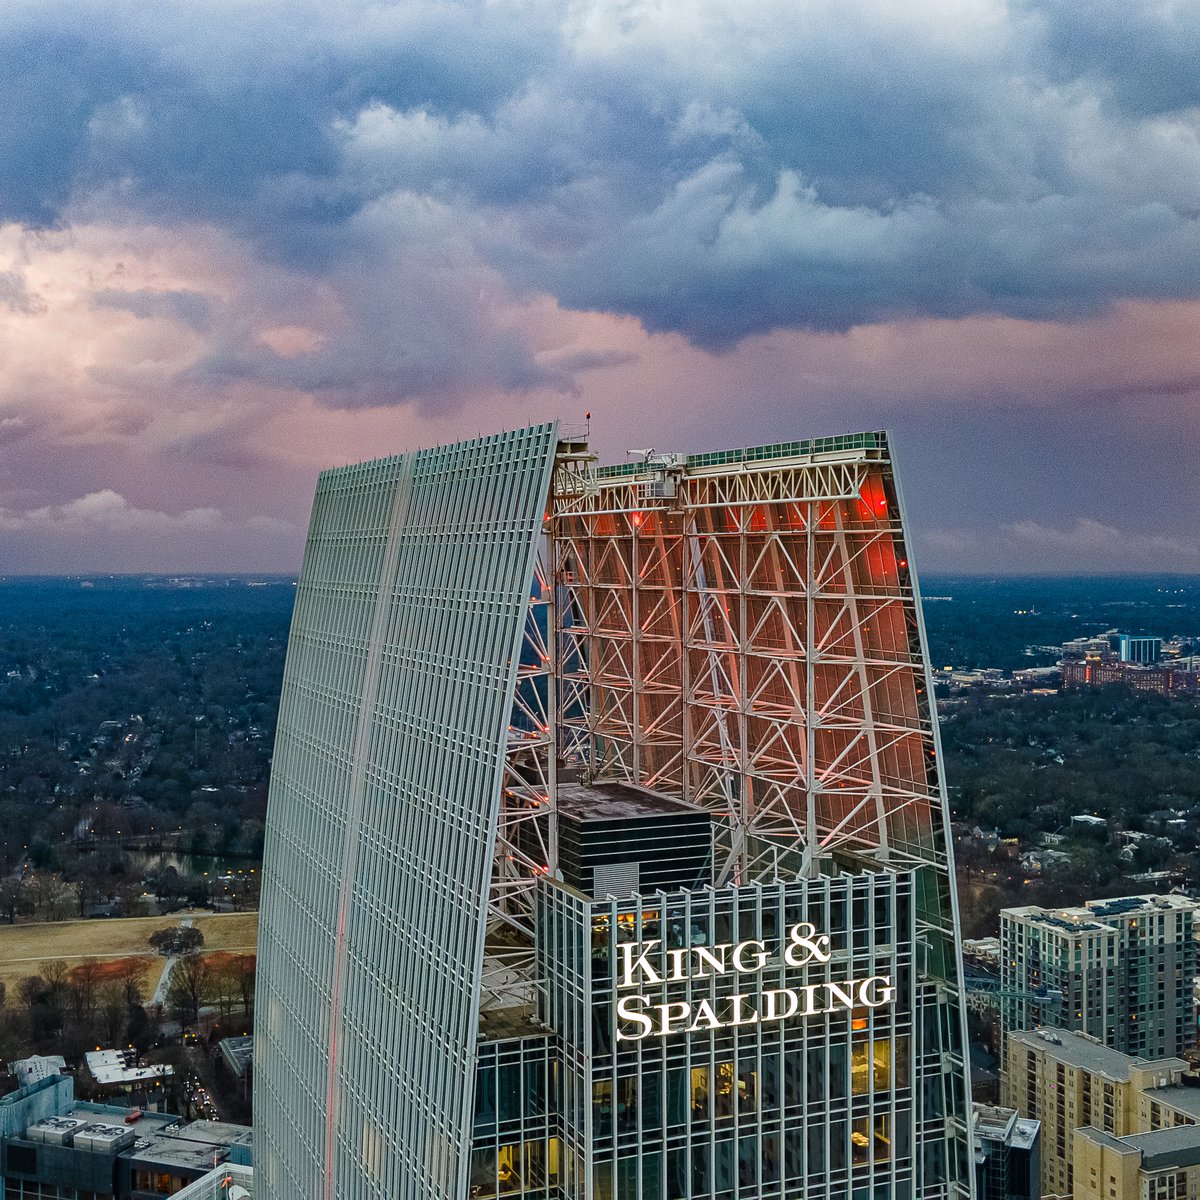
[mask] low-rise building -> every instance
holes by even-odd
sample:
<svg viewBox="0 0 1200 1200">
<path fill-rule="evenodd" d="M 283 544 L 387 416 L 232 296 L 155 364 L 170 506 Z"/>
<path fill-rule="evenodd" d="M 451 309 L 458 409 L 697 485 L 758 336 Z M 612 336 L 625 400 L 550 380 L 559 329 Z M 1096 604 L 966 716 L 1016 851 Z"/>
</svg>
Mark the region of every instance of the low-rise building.
<svg viewBox="0 0 1200 1200">
<path fill-rule="evenodd" d="M 1064 690 L 1089 686 L 1099 686 L 1115 683 L 1123 684 L 1135 690 L 1150 691 L 1166 695 L 1195 694 L 1200 686 L 1200 673 L 1182 666 L 1163 663 L 1151 665 L 1120 661 L 1115 658 L 1109 661 L 1082 659 L 1071 661 L 1064 660 L 1062 667 L 1062 686 Z"/>
<path fill-rule="evenodd" d="M 980 1104 L 973 1104 L 976 1181 L 976 1200 L 1039 1200 L 1041 1195 L 1040 1126 L 1038 1121 L 1021 1118 L 1014 1109 Z"/>
<path fill-rule="evenodd" d="M 169 1064 L 141 1064 L 134 1049 L 99 1049 L 85 1054 L 87 1068 L 96 1086 L 104 1096 L 113 1096 L 139 1094 L 139 1098 L 149 1099 L 175 1071 Z"/>
<path fill-rule="evenodd" d="M 176 1195 L 193 1182 L 210 1174 L 215 1167 L 227 1164 L 251 1165 L 253 1135 L 248 1127 L 213 1121 L 186 1122 L 177 1116 L 74 1100 L 73 1079 L 64 1075 L 46 1077 L 0 1099 L 0 1170 L 5 1200 L 25 1200 L 32 1197 L 101 1200 L 147 1200 Z"/>
</svg>

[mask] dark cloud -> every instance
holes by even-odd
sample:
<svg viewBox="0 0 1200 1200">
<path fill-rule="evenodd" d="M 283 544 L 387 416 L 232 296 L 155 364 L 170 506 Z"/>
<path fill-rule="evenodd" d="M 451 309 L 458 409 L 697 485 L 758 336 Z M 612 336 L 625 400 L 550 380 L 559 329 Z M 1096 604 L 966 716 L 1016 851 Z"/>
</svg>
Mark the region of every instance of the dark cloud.
<svg viewBox="0 0 1200 1200">
<path fill-rule="evenodd" d="M 69 18 L 62 20 L 48 8 L 44 13 L 6 14 L 0 37 L 0 159 L 6 164 L 0 193 L 0 218 L 40 226 L 57 224 L 79 181 L 88 149 L 90 117 L 94 111 L 140 83 L 127 61 L 109 45 L 90 43 Z"/>
<path fill-rule="evenodd" d="M 198 292 L 174 290 L 152 291 L 142 289 L 131 291 L 103 289 L 93 294 L 92 303 L 98 307 L 127 311 L 140 318 L 164 318 L 179 322 L 197 331 L 204 331 L 211 327 L 213 319 L 212 301 Z"/>
<path fill-rule="evenodd" d="M 1163 4 L 1131 4 L 1118 0 L 1093 0 L 1084 6 L 1069 0 L 1041 0 L 1026 7 L 1027 16 L 1043 25 L 1056 79 L 1069 80 L 1083 74 L 1108 93 L 1126 110 L 1141 114 L 1172 113 L 1200 104 L 1200 73 L 1196 68 L 1196 49 L 1200 44 L 1200 8 L 1193 3 Z"/>
<path fill-rule="evenodd" d="M 399 4 L 155 5 L 58 0 L 28 7 L 0 31 L 0 146 L 6 158 L 0 213 L 35 227 L 79 218 L 213 223 L 243 241 L 255 258 L 336 293 L 346 318 L 339 331 L 305 354 L 279 354 L 256 342 L 250 317 L 215 320 L 199 298 L 103 293 L 98 302 L 219 330 L 196 376 L 306 389 L 327 405 L 454 404 L 475 387 L 572 389 L 570 361 L 551 368 L 503 311 L 546 292 L 568 307 L 628 314 L 717 350 L 773 328 L 840 330 L 903 316 L 996 313 L 1041 319 L 1080 318 L 1125 298 L 1189 298 L 1200 292 L 1200 78 L 1194 68 L 1200 4 L 1138 5 L 1050 0 L 906 6 L 687 3 L 589 7 L 524 0 L 486 5 L 419 0 Z"/>
</svg>

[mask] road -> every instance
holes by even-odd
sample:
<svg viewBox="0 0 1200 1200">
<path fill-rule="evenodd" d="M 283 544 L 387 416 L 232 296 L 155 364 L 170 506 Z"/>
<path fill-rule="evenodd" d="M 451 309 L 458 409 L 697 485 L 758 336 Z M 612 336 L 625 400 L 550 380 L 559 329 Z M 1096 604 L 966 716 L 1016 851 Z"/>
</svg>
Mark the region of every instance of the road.
<svg viewBox="0 0 1200 1200">
<path fill-rule="evenodd" d="M 168 957 L 157 986 L 150 1002 L 152 1007 L 156 1006 L 160 1007 L 165 1006 L 171 977 L 180 956 L 174 955 Z M 181 919 L 180 928 L 187 928 L 193 926 L 193 921 L 191 917 Z"/>
</svg>

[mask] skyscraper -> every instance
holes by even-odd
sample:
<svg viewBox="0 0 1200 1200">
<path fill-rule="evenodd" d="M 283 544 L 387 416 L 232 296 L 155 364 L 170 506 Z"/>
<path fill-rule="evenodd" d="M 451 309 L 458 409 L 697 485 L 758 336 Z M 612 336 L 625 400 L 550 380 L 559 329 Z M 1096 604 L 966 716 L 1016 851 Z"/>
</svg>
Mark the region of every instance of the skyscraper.
<svg viewBox="0 0 1200 1200">
<path fill-rule="evenodd" d="M 256 1051 L 256 1185 L 267 1198 L 462 1200 L 490 1196 L 637 1198 L 969 1195 L 968 1089 L 947 817 L 919 607 L 885 435 L 874 433 L 695 456 L 643 454 L 631 464 L 598 468 L 586 445 L 549 425 L 325 473 L 319 482 L 288 652 L 268 819 Z"/>
</svg>

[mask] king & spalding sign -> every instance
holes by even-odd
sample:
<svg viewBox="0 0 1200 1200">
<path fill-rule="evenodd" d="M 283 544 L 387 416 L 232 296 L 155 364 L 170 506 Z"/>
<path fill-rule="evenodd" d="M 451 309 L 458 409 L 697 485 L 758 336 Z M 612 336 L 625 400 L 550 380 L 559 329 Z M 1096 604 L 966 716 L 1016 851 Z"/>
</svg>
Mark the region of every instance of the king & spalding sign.
<svg viewBox="0 0 1200 1200">
<path fill-rule="evenodd" d="M 733 975 L 750 979 L 781 964 L 794 969 L 831 961 L 830 935 L 818 933 L 814 924 L 803 922 L 793 924 L 773 954 L 762 940 L 668 949 L 664 955 L 654 953 L 663 945 L 661 939 L 617 944 L 618 970 L 614 985 L 621 994 L 616 1002 L 617 1041 L 636 1041 L 651 1037 L 777 1022 L 855 1008 L 880 1008 L 893 1002 L 896 988 L 890 975 L 873 975 L 841 982 L 825 981 L 793 987 L 739 991 L 716 1000 L 702 999 L 657 1002 L 639 989 L 666 984 Z"/>
</svg>

